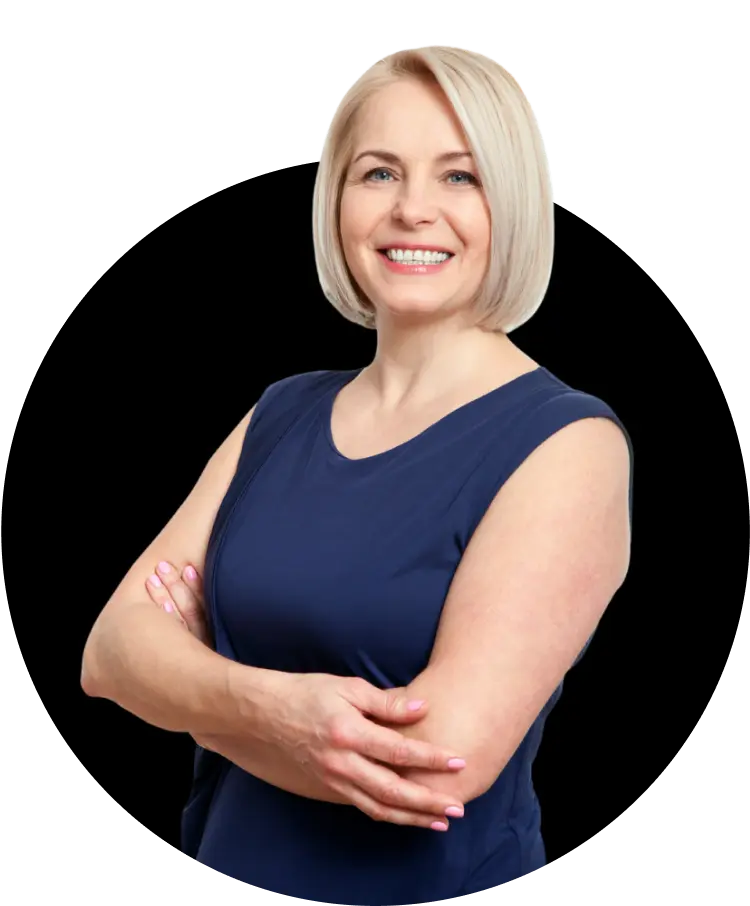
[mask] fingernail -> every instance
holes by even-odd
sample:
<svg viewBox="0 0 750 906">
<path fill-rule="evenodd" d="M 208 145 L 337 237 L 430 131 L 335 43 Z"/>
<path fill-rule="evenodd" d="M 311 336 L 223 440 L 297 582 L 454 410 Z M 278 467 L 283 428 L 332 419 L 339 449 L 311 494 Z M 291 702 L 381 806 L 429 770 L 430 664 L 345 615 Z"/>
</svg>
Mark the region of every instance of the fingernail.
<svg viewBox="0 0 750 906">
<path fill-rule="evenodd" d="M 448 831 L 448 825 L 440 821 L 436 821 L 431 824 L 431 828 L 437 831 Z"/>
<path fill-rule="evenodd" d="M 417 700 L 411 701 L 407 704 L 407 709 L 411 711 L 418 710 L 425 702 L 425 700 Z"/>
<path fill-rule="evenodd" d="M 466 760 L 459 758 L 451 758 L 447 763 L 448 767 L 455 768 L 462 768 L 466 766 Z"/>
<path fill-rule="evenodd" d="M 172 605 L 169 601 L 168 601 L 164 603 L 164 609 L 167 613 L 171 613 L 174 609 Z"/>
<path fill-rule="evenodd" d="M 158 570 L 162 573 L 169 573 L 171 568 L 168 562 L 162 560 L 158 565 Z"/>
<path fill-rule="evenodd" d="M 451 806 L 445 809 L 445 814 L 450 817 L 464 817 L 464 811 L 463 807 L 455 806 Z"/>
<path fill-rule="evenodd" d="M 185 568 L 185 574 L 188 579 L 192 581 L 196 579 L 197 575 L 196 570 L 190 565 Z"/>
<path fill-rule="evenodd" d="M 162 587 L 162 582 L 156 574 L 152 574 L 148 580 L 152 586 L 157 587 Z"/>
</svg>

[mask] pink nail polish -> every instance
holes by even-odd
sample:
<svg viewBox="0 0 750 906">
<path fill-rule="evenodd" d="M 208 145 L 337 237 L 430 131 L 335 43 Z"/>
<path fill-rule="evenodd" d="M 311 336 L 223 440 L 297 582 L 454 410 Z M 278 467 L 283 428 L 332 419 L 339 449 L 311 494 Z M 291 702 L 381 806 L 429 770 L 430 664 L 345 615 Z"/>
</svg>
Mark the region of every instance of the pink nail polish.
<svg viewBox="0 0 750 906">
<path fill-rule="evenodd" d="M 437 831 L 447 831 L 448 827 L 444 822 L 436 821 L 431 824 L 431 828 Z"/>
<path fill-rule="evenodd" d="M 414 701 L 410 701 L 407 705 L 408 710 L 413 711 L 418 710 L 424 704 L 424 700 L 418 700 Z"/>
<path fill-rule="evenodd" d="M 462 768 L 466 766 L 465 760 L 460 758 L 452 758 L 447 763 L 448 767 L 455 768 Z"/>
<path fill-rule="evenodd" d="M 188 579 L 192 581 L 196 579 L 197 575 L 196 570 L 191 566 L 187 566 L 185 569 L 185 574 Z"/>
<path fill-rule="evenodd" d="M 162 587 L 162 582 L 156 574 L 152 574 L 149 578 L 149 582 L 152 586 L 157 587 Z"/>
<path fill-rule="evenodd" d="M 164 610 L 168 613 L 174 612 L 173 611 L 173 605 L 168 601 L 164 603 Z"/>
<path fill-rule="evenodd" d="M 445 812 L 446 816 L 451 817 L 464 817 L 464 809 L 456 806 L 451 806 L 446 808 Z"/>
<path fill-rule="evenodd" d="M 171 568 L 169 564 L 165 561 L 161 561 L 158 565 L 158 569 L 161 573 L 166 574 L 164 573 L 169 573 Z"/>
</svg>

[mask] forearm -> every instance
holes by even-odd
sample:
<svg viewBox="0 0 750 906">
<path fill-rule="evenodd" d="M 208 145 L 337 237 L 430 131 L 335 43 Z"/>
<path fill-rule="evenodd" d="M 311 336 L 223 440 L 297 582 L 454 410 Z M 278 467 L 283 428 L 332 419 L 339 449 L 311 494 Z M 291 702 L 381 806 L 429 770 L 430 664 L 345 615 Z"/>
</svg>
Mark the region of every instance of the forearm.
<svg viewBox="0 0 750 906">
<path fill-rule="evenodd" d="M 217 752 L 250 774 L 270 784 L 300 796 L 329 802 L 350 804 L 348 799 L 332 790 L 322 781 L 309 773 L 294 757 L 287 744 L 280 741 L 277 729 L 269 716 L 281 712 L 293 692 L 288 681 L 299 676 L 277 671 L 263 671 L 263 684 L 257 685 L 257 676 L 247 668 L 238 665 L 238 669 L 231 673 L 231 686 L 235 700 L 241 703 L 242 725 L 248 728 L 248 732 L 239 735 L 231 730 L 227 733 L 192 733 L 198 743 Z"/>
<path fill-rule="evenodd" d="M 280 756 L 278 751 L 261 742 L 249 746 L 230 736 L 198 736 L 195 741 L 217 752 L 253 776 L 288 792 L 307 798 L 341 804 L 352 805 L 347 798 L 331 789 L 322 782 L 308 775 L 298 764 Z"/>
<path fill-rule="evenodd" d="M 151 604 L 136 602 L 109 611 L 105 608 L 91 631 L 83 654 L 82 685 L 87 694 L 109 699 L 149 723 L 166 730 L 196 733 L 225 732 L 228 727 L 236 727 L 238 720 L 259 712 L 265 689 L 273 671 L 243 667 L 213 651 L 198 640 L 176 620 Z M 238 670 L 242 670 L 242 690 L 248 701 L 238 703 L 236 676 Z"/>
</svg>

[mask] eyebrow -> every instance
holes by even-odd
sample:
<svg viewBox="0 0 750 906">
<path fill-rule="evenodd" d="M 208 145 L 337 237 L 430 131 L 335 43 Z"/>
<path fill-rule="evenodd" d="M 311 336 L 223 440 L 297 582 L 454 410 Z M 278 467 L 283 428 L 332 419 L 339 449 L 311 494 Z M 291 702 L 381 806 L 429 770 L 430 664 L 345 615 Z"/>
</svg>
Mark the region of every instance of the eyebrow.
<svg viewBox="0 0 750 906">
<path fill-rule="evenodd" d="M 352 165 L 356 164 L 362 157 L 371 156 L 384 160 L 391 163 L 401 163 L 400 158 L 395 154 L 383 149 L 372 149 L 361 152 L 352 162 Z M 473 155 L 467 151 L 450 151 L 437 156 L 436 161 L 440 163 L 463 158 L 473 158 Z"/>
</svg>

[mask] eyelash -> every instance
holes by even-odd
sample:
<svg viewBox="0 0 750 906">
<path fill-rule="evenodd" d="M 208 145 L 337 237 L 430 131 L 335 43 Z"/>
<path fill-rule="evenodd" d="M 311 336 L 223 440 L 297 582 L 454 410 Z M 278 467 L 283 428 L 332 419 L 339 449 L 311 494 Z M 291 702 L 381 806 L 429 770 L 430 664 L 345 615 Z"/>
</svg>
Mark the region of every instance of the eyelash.
<svg viewBox="0 0 750 906">
<path fill-rule="evenodd" d="M 471 182 L 469 183 L 451 183 L 451 185 L 473 185 L 479 187 L 480 183 L 477 177 L 467 171 L 454 170 L 445 175 L 448 177 L 459 175 L 468 177 Z M 379 167 L 369 170 L 363 177 L 363 181 L 369 181 L 372 174 L 380 172 L 386 172 L 392 175 L 390 169 L 383 167 Z M 372 180 L 376 182 L 384 182 L 381 180 Z"/>
</svg>

